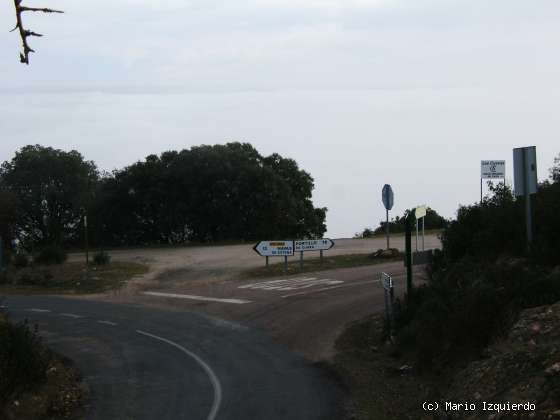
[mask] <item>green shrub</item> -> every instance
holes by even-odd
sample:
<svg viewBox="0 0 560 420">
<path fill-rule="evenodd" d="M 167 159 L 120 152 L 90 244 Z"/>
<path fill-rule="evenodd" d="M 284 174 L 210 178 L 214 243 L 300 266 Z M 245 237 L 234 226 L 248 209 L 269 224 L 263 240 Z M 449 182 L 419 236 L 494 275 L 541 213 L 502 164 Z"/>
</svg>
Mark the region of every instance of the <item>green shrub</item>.
<svg viewBox="0 0 560 420">
<path fill-rule="evenodd" d="M 44 248 L 35 256 L 34 261 L 35 263 L 44 265 L 61 264 L 66 261 L 67 255 L 65 251 L 60 246 L 51 245 Z"/>
<path fill-rule="evenodd" d="M 111 262 L 111 257 L 107 252 L 103 251 L 98 251 L 100 252 L 95 253 L 93 257 L 93 261 L 95 265 L 107 265 Z"/>
<path fill-rule="evenodd" d="M 29 264 L 29 258 L 26 254 L 18 253 L 19 254 L 15 254 L 12 260 L 12 265 L 16 268 L 18 269 L 27 267 Z"/>
<path fill-rule="evenodd" d="M 43 345 L 39 336 L 28 325 L 27 321 L 17 324 L 12 324 L 5 313 L 0 313 L 0 356 L 0 405 L 22 392 L 29 390 L 46 380 L 46 371 L 50 357 L 48 351 Z"/>
<path fill-rule="evenodd" d="M 503 260 L 486 264 L 471 258 L 466 258 L 442 270 L 432 273 L 428 284 L 417 287 L 409 294 L 397 317 L 397 339 L 402 351 L 407 352 L 414 358 L 419 368 L 432 368 L 446 364 L 461 363 L 477 357 L 482 349 L 489 344 L 491 340 L 508 330 L 522 309 L 553 303 L 560 300 L 560 272 L 553 272 L 528 264 L 527 260 Z"/>
<path fill-rule="evenodd" d="M 53 279 L 53 275 L 48 271 L 42 271 L 30 270 L 22 273 L 20 276 L 16 277 L 15 283 L 19 285 L 30 286 L 48 286 Z"/>
</svg>

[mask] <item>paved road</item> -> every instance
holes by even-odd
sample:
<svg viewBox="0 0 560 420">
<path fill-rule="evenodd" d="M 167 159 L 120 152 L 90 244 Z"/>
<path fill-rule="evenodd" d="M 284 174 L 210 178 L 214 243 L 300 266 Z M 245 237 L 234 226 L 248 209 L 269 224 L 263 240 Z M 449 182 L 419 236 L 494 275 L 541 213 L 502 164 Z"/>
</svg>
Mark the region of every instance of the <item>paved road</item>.
<svg viewBox="0 0 560 420">
<path fill-rule="evenodd" d="M 405 289 L 405 271 L 402 261 L 377 265 L 325 271 L 285 277 L 276 277 L 258 280 L 227 280 L 207 283 L 185 282 L 175 286 L 161 285 L 140 292 L 136 295 L 110 295 L 102 298 L 108 301 L 136 303 L 185 311 L 192 311 L 233 321 L 261 330 L 292 350 L 301 354 L 311 361 L 321 361 L 330 360 L 334 354 L 334 345 L 337 337 L 347 324 L 376 312 L 383 311 L 384 303 L 383 290 L 379 282 L 381 272 L 391 273 L 395 281 L 396 294 L 401 296 Z M 416 282 L 423 278 L 423 268 L 416 267 Z"/>
<path fill-rule="evenodd" d="M 9 296 L 4 302 L 14 319 L 28 318 L 39 325 L 39 330 L 52 348 L 72 359 L 83 374 L 86 382 L 90 386 L 92 398 L 87 413 L 87 419 L 113 420 L 196 419 L 266 420 L 284 419 L 288 420 L 335 419 L 340 418 L 338 407 L 340 392 L 322 371 L 271 341 L 267 336 L 239 324 L 183 311 L 158 309 L 151 307 L 41 296 L 29 297 Z"/>
</svg>

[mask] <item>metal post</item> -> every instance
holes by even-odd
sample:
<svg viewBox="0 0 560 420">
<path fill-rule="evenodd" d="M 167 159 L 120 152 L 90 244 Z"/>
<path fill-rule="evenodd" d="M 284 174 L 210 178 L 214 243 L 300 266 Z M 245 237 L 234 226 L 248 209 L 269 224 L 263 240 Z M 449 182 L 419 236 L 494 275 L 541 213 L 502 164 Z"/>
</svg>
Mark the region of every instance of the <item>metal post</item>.
<svg viewBox="0 0 560 420">
<path fill-rule="evenodd" d="M 322 266 L 323 263 L 323 250 L 320 250 L 320 262 Z"/>
<path fill-rule="evenodd" d="M 527 149 L 523 149 L 523 165 L 524 173 L 523 180 L 525 196 L 526 225 L 527 235 L 527 246 L 529 250 L 532 242 L 532 228 L 531 205 L 531 200 L 529 190 L 529 182 L 528 178 L 530 172 L 527 167 Z"/>
<path fill-rule="evenodd" d="M 419 232 L 418 219 L 416 219 L 416 252 L 418 252 L 418 240 Z"/>
<path fill-rule="evenodd" d="M 405 233 L 405 253 L 407 273 L 407 294 L 411 293 L 413 281 L 412 262 L 412 252 L 411 237 L 412 231 L 411 220 L 412 214 L 409 214 L 406 219 L 405 224 L 406 228 Z"/>
<path fill-rule="evenodd" d="M 422 251 L 426 250 L 425 249 L 425 217 L 423 217 L 422 220 Z"/>
<path fill-rule="evenodd" d="M 88 230 L 87 215 L 85 215 L 84 218 L 84 234 L 85 244 L 86 262 L 86 266 L 89 266 L 89 251 L 88 234 Z"/>
<path fill-rule="evenodd" d="M 390 248 L 389 229 L 389 211 L 390 210 L 386 209 L 386 232 L 387 250 L 391 249 Z"/>
<path fill-rule="evenodd" d="M 287 272 L 288 270 L 288 257 L 286 256 L 284 256 L 284 271 Z"/>
<path fill-rule="evenodd" d="M 300 251 L 300 269 L 303 269 L 303 253 L 304 255 L 303 251 Z"/>
<path fill-rule="evenodd" d="M 480 181 L 480 203 L 482 206 L 483 200 L 483 178 L 481 178 Z"/>
<path fill-rule="evenodd" d="M 269 265 L 269 256 L 266 256 L 266 266 L 268 269 Z"/>
<path fill-rule="evenodd" d="M 3 243 L 2 236 L 0 236 L 0 272 L 2 271 L 3 267 Z"/>
</svg>

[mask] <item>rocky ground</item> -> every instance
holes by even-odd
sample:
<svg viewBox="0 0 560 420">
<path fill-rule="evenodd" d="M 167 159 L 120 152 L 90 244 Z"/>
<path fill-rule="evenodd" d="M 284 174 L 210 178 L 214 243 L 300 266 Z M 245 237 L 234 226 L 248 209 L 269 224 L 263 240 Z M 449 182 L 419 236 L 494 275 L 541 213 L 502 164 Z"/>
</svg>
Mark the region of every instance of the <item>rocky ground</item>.
<svg viewBox="0 0 560 420">
<path fill-rule="evenodd" d="M 469 418 L 560 418 L 560 302 L 553 305 L 534 308 L 523 311 L 507 338 L 488 348 L 483 359 L 472 363 L 465 369 L 457 374 L 446 400 L 462 402 L 466 401 L 475 403 L 479 411 L 462 416 Z M 483 402 L 506 403 L 533 403 L 535 410 L 522 410 L 517 412 L 506 410 L 500 413 L 482 410 Z"/>
<path fill-rule="evenodd" d="M 391 345 L 381 339 L 383 328 L 383 318 L 379 316 L 358 322 L 349 327 L 337 342 L 338 353 L 333 366 L 348 387 L 352 398 L 348 416 L 351 420 L 411 419 L 560 419 L 560 302 L 552 305 L 543 306 L 523 311 L 514 326 L 504 338 L 487 348 L 482 358 L 469 364 L 463 369 L 441 373 L 436 376 L 421 374 Z"/>
</svg>

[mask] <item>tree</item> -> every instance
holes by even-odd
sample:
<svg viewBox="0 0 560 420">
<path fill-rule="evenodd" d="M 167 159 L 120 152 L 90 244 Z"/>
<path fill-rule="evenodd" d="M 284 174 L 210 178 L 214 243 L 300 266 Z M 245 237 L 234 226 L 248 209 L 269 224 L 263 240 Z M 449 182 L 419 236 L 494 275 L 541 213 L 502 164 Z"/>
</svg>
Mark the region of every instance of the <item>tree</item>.
<svg viewBox="0 0 560 420">
<path fill-rule="evenodd" d="M 276 154 L 266 157 L 261 156 L 253 146 L 247 143 L 229 143 L 225 145 L 199 146 L 180 151 L 165 152 L 159 156 L 151 155 L 144 160 L 114 173 L 102 180 L 97 206 L 104 211 L 102 237 L 112 243 L 125 244 L 202 242 L 232 240 L 249 240 L 265 238 L 307 238 L 321 236 L 325 231 L 326 208 L 314 208 L 311 198 L 314 181 L 309 174 L 299 168 L 296 162 Z"/>
<path fill-rule="evenodd" d="M 554 164 L 552 168 L 550 170 L 551 177 L 554 183 L 560 183 L 560 155 L 554 159 Z"/>
<path fill-rule="evenodd" d="M 16 25 L 11 32 L 12 32 L 18 29 L 22 43 L 22 47 L 23 51 L 20 55 L 20 62 L 29 65 L 29 52 L 36 52 L 28 45 L 27 38 L 31 36 L 42 37 L 43 35 L 24 28 L 22 14 L 27 11 L 49 13 L 65 13 L 63 11 L 47 8 L 25 7 L 27 6 L 22 5 L 22 0 L 14 0 L 14 3 L 16 15 Z"/>
<path fill-rule="evenodd" d="M 87 161 L 76 151 L 66 152 L 48 147 L 37 145 L 23 147 L 11 161 L 4 162 L 0 169 L 0 177 L 4 188 L 15 196 L 18 202 L 15 234 L 28 248 L 32 244 L 44 245 L 53 243 L 58 245 L 75 241 L 79 234 L 81 216 L 92 201 L 91 193 L 98 178 L 98 173 L 94 163 Z"/>
</svg>

